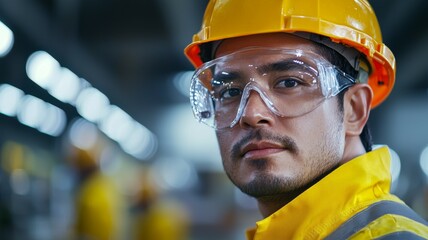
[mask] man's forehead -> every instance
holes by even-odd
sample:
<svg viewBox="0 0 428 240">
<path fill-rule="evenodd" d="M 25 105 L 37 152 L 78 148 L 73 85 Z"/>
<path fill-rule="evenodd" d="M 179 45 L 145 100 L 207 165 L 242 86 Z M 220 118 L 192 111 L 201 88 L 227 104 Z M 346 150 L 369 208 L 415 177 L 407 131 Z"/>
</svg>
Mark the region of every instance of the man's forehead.
<svg viewBox="0 0 428 240">
<path fill-rule="evenodd" d="M 291 34 L 285 33 L 267 33 L 265 34 L 260 34 L 226 39 L 221 42 L 217 44 L 215 49 L 213 49 L 215 58 L 217 58 L 240 50 L 244 48 L 253 47 L 261 47 L 284 48 L 306 50 L 314 52 L 317 52 L 317 45 L 311 41 Z"/>
</svg>

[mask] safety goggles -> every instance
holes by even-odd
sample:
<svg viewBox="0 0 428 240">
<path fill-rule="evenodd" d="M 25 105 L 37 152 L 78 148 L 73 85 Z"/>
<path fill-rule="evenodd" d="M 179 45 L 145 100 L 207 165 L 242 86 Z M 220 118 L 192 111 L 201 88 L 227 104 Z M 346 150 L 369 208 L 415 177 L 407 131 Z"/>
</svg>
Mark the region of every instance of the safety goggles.
<svg viewBox="0 0 428 240">
<path fill-rule="evenodd" d="M 355 84 L 355 79 L 343 72 L 326 60 L 320 55 L 313 52 L 278 48 L 269 48 L 251 47 L 215 59 L 204 64 L 195 71 L 191 81 L 190 98 L 193 111 L 197 120 L 206 124 L 217 130 L 233 127 L 242 116 L 251 93 L 257 93 L 266 106 L 271 112 L 280 117 L 297 117 L 308 113 L 315 109 L 325 100 L 336 95 L 344 89 Z"/>
</svg>

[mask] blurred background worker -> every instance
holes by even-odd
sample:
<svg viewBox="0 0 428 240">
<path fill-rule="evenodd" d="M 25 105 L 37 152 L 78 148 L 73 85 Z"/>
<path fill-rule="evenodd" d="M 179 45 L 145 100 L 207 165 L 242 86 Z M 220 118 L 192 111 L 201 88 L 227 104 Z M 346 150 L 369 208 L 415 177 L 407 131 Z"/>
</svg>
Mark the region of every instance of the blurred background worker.
<svg viewBox="0 0 428 240">
<path fill-rule="evenodd" d="M 189 239 L 189 217 L 186 209 L 177 201 L 172 198 L 168 198 L 157 185 L 152 175 L 148 169 L 142 173 L 139 183 L 138 191 L 134 198 L 131 210 L 132 221 L 130 226 L 132 234 L 131 239 L 138 240 L 185 240 Z"/>
<path fill-rule="evenodd" d="M 428 223 L 391 192 L 391 154 L 387 146 L 374 147 L 367 124 L 371 109 L 383 102 L 391 92 L 395 81 L 395 59 L 393 53 L 383 42 L 376 16 L 367 0 L 269 0 L 265 1 L 243 0 L 211 0 L 207 6 L 201 30 L 193 38 L 193 42 L 186 47 L 185 53 L 196 69 L 191 82 L 190 97 L 193 111 L 197 120 L 215 129 L 220 149 L 224 169 L 230 180 L 243 192 L 255 198 L 263 218 L 247 234 L 247 239 L 428 239 Z"/>
<path fill-rule="evenodd" d="M 118 239 L 122 238 L 121 228 L 123 227 L 123 201 L 122 196 L 114 182 L 107 176 L 100 171 L 97 158 L 92 152 L 86 150 L 75 148 L 74 154 L 70 160 L 73 166 L 76 170 L 78 182 L 75 197 L 75 227 L 72 233 L 74 239 L 91 240 L 101 240 Z"/>
</svg>

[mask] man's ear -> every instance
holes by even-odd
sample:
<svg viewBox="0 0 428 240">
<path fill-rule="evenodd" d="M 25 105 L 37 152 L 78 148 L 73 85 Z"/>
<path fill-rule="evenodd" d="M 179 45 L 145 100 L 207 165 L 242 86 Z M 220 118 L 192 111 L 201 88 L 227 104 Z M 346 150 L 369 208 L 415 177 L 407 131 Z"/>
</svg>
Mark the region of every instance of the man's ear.
<svg viewBox="0 0 428 240">
<path fill-rule="evenodd" d="M 356 84 L 349 88 L 345 94 L 344 99 L 344 124 L 346 135 L 352 135 L 357 136 L 361 133 L 363 128 L 368 120 L 369 115 L 370 111 L 373 94 L 372 90 L 368 84 Z"/>
</svg>

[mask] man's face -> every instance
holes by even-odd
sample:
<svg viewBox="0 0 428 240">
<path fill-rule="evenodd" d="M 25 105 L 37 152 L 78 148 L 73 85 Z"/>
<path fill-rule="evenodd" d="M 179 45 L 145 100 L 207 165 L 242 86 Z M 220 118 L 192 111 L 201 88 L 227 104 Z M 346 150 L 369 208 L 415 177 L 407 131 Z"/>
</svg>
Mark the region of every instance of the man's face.
<svg viewBox="0 0 428 240">
<path fill-rule="evenodd" d="M 339 164 L 342 159 L 344 149 L 345 135 L 342 120 L 342 116 L 336 97 L 324 101 L 319 107 L 308 113 L 298 117 L 290 118 L 280 117 L 274 114 L 266 105 L 257 92 L 251 92 L 241 118 L 238 123 L 231 128 L 227 128 L 216 132 L 222 157 L 224 169 L 233 183 L 244 192 L 254 197 L 272 197 L 289 193 L 299 189 L 310 183 Z M 264 34 L 225 40 L 221 43 L 216 52 L 216 57 L 220 57 L 250 46 L 271 47 L 279 47 L 312 51 L 316 51 L 316 46 L 310 41 L 286 34 Z"/>
</svg>

